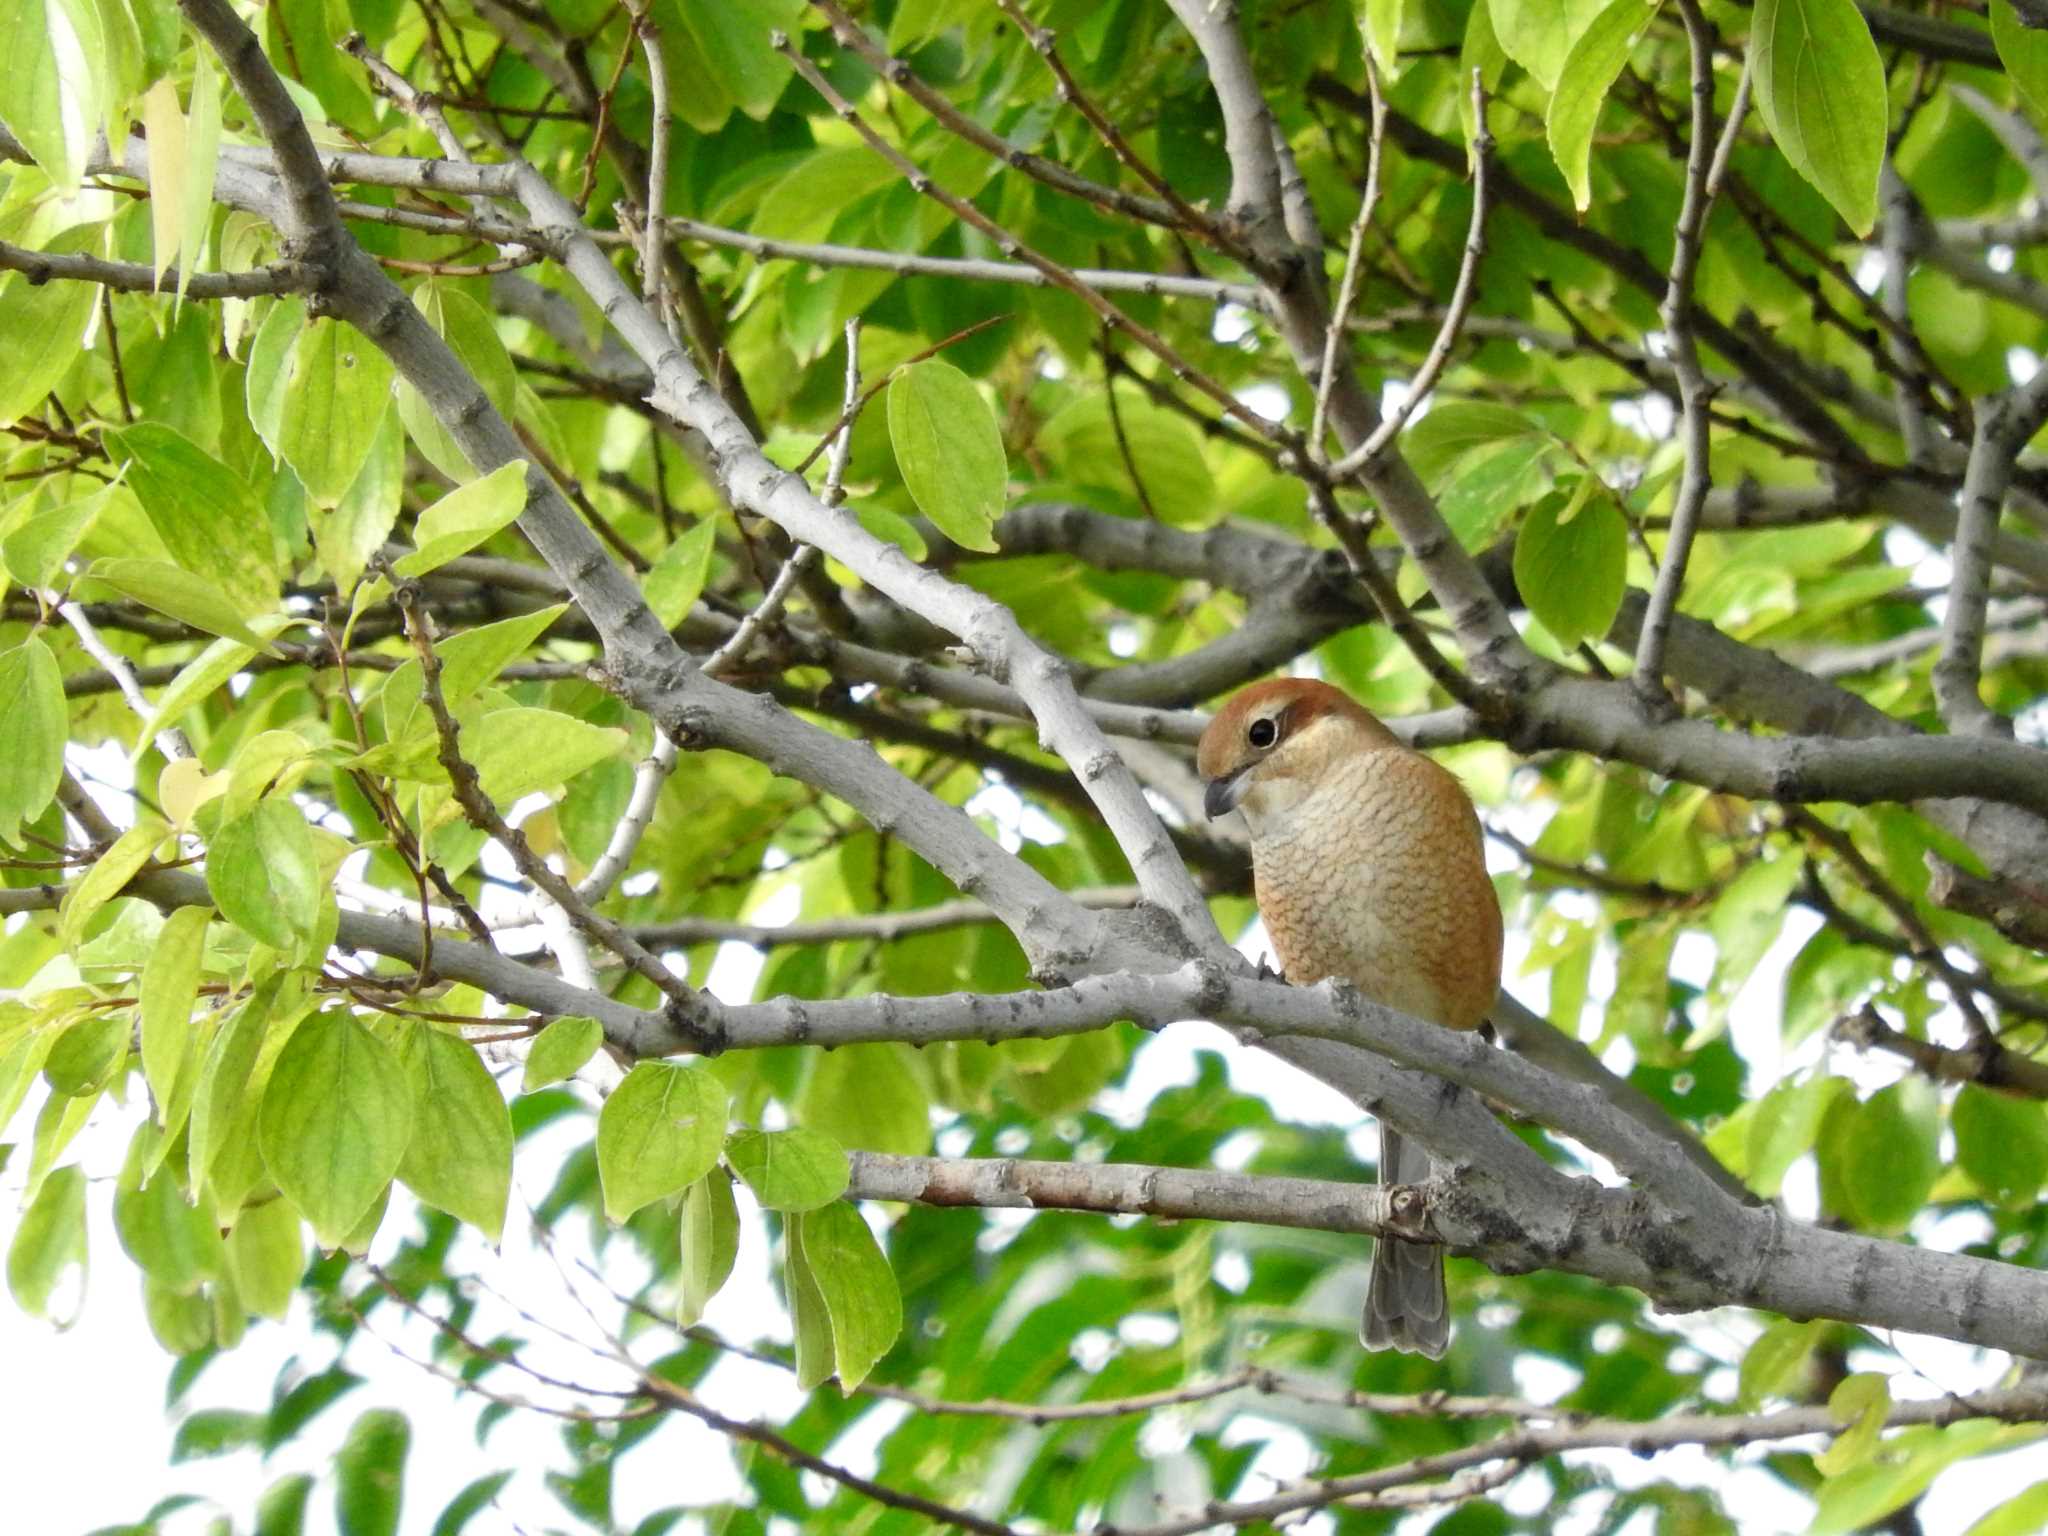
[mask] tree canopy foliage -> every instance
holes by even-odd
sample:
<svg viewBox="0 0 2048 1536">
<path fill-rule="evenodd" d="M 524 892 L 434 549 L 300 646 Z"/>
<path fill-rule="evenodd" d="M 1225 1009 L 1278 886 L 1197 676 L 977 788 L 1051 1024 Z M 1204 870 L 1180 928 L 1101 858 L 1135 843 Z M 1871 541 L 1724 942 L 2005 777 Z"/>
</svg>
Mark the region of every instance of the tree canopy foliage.
<svg viewBox="0 0 2048 1536">
<path fill-rule="evenodd" d="M 1859 6 L 1840 0 L 272 0 L 13 0 L 0 104 L 0 1088 L 11 1294 L 29 1314 L 69 1316 L 104 1202 L 171 1368 L 182 1455 L 266 1452 L 342 1417 L 372 1335 L 397 1334 L 477 1425 L 476 1477 L 432 1529 L 1183 1533 L 1313 1518 L 1331 1530 L 1736 1529 L 1746 1486 L 1814 1501 L 1816 1530 L 1901 1529 L 1942 1470 L 2039 1436 L 2048 1398 L 2018 1363 L 2048 1356 L 2048 764 L 2038 703 L 2048 672 L 2048 40 L 2022 4 Z M 1498 1048 L 1254 968 L 1234 951 L 1256 916 L 1241 837 L 1203 819 L 1190 748 L 1219 696 L 1288 669 L 1332 680 L 1456 770 L 1482 807 L 1511 940 Z M 227 1524 L 282 1536 L 328 1500 L 347 1536 L 397 1530 L 411 1426 L 381 1409 L 356 1415 L 326 1477 L 286 1476 Z M 1357 1347 L 1368 1238 L 1393 1231 L 1448 1246 L 1457 1336 L 1441 1364 Z M 1431 1149 L 1439 1176 L 1405 1192 L 1370 1185 L 1371 1142 L 1292 1098 L 1313 1077 Z M 255 1328 L 312 1329 L 270 1405 L 216 1402 L 204 1367 Z M 614 1499 L 622 1457 L 723 1443 L 729 1479 L 682 1460 L 658 1508 Z M 503 1423 L 560 1417 L 546 1481 L 499 1459 Z M 539 1272 L 582 1301 L 562 1339 L 500 1294 Z M 1901 1334 L 1976 1348 L 1967 1389 L 1919 1376 Z M 1685 1445 L 1751 1470 L 1720 1485 L 1625 1458 Z M 75 1137 L 133 1126 L 125 1166 L 90 1178 Z M 1986 1516 L 1984 1536 L 2048 1521 L 2048 1482 Z M 1223 1026 L 1160 1079 L 1196 1019 Z"/>
</svg>

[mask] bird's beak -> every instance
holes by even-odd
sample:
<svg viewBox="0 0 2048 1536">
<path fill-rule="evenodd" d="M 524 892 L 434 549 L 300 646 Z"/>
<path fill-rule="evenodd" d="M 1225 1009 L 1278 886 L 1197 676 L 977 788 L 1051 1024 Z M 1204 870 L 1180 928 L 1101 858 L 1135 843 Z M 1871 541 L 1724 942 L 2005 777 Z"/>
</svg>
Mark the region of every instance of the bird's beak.
<svg viewBox="0 0 2048 1536">
<path fill-rule="evenodd" d="M 1207 819 L 1214 820 L 1236 809 L 1248 788 L 1249 766 L 1232 774 L 1207 781 L 1204 799 L 1204 808 Z"/>
</svg>

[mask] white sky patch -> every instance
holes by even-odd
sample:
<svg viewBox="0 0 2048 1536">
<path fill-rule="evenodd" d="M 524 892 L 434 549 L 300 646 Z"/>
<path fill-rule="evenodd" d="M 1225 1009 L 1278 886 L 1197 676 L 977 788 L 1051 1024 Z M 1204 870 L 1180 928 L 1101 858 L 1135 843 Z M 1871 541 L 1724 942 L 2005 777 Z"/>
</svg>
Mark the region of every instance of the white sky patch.
<svg viewBox="0 0 2048 1536">
<path fill-rule="evenodd" d="M 1223 345 L 1234 345 L 1248 336 L 1253 328 L 1253 318 L 1251 312 L 1243 306 L 1235 303 L 1225 303 L 1217 307 L 1211 329 L 1212 339 Z"/>
</svg>

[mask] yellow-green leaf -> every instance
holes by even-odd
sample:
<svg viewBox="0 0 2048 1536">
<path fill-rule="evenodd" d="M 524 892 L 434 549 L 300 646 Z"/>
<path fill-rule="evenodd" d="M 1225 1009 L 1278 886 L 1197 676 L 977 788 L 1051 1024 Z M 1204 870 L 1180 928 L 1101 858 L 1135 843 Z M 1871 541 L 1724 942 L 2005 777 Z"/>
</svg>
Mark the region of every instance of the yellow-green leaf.
<svg viewBox="0 0 2048 1536">
<path fill-rule="evenodd" d="M 849 1181 L 849 1161 L 843 1148 L 829 1137 L 806 1127 L 777 1131 L 743 1131 L 732 1134 L 726 1145 L 726 1160 L 764 1208 L 787 1212 L 803 1212 L 827 1205 L 844 1193 Z"/>
<path fill-rule="evenodd" d="M 526 503 L 525 460 L 513 460 L 449 493 L 419 515 L 416 526 L 416 549 L 393 563 L 393 569 L 401 576 L 418 577 L 477 546 L 516 520 Z"/>
<path fill-rule="evenodd" d="M 917 506 L 950 540 L 966 549 L 988 552 L 996 550 L 991 529 L 1006 500 L 1008 471 L 1005 451 L 993 412 L 968 376 L 942 360 L 932 359 L 906 367 L 893 378 L 886 393 L 889 435 L 903 480 Z"/>
<path fill-rule="evenodd" d="M 294 953 L 316 930 L 325 885 L 309 828 L 299 810 L 285 798 L 271 797 L 221 828 L 208 850 L 206 875 L 209 888 L 223 916 L 261 942 Z"/>
<path fill-rule="evenodd" d="M 21 824 L 37 819 L 52 801 L 61 778 L 69 720 L 60 671 L 52 653 L 41 639 L 32 635 L 21 644 L 0 653 L 0 720 L 6 723 L 0 734 L 0 842 L 19 843 Z"/>
<path fill-rule="evenodd" d="M 600 1113 L 596 1149 L 606 1215 L 619 1223 L 650 1202 L 672 1196 L 701 1178 L 716 1164 L 725 1136 L 728 1097 L 724 1085 L 706 1069 L 667 1062 L 639 1062 L 607 1099 Z"/>
<path fill-rule="evenodd" d="M 503 807 L 529 792 L 558 786 L 598 762 L 624 751 L 629 736 L 620 728 L 597 726 L 571 715 L 545 709 L 516 707 L 485 714 L 461 736 L 465 754 L 477 769 L 484 792 Z"/>
<path fill-rule="evenodd" d="M 901 1293 L 896 1277 L 867 1225 L 853 1205 L 839 1202 L 789 1217 L 785 1231 L 789 1250 L 798 1254 L 829 1320 L 833 1370 L 844 1393 L 856 1388 L 897 1339 L 902 1323 Z M 800 1333 L 799 1358 L 800 1377 L 816 1372 L 815 1362 L 806 1372 Z"/>
<path fill-rule="evenodd" d="M 474 1047 L 457 1037 L 423 1025 L 416 1026 L 406 1052 L 417 1090 L 412 1136 L 398 1170 L 399 1178 L 425 1203 L 479 1228 L 494 1245 L 501 1239 L 510 1186 L 513 1155 L 513 1131 L 503 1095 Z"/>
<path fill-rule="evenodd" d="M 252 652 L 270 650 L 267 641 L 244 622 L 240 610 L 220 586 L 182 567 L 165 561 L 145 559 L 103 559 L 95 562 L 88 575 L 139 603 L 200 630 L 235 641 Z"/>
<path fill-rule="evenodd" d="M 701 1319 L 704 1309 L 729 1277 L 738 1253 L 738 1219 L 731 1178 L 722 1168 L 714 1168 L 685 1191 L 680 1214 L 681 1255 L 676 1320 L 678 1328 L 689 1328 Z"/>
<path fill-rule="evenodd" d="M 431 279 L 414 292 L 414 302 L 428 322 L 478 382 L 491 405 L 508 420 L 514 415 L 518 380 L 511 360 L 489 313 L 461 291 Z M 405 429 L 423 456 L 450 481 L 460 483 L 474 478 L 475 470 L 423 397 L 407 382 L 399 381 L 398 407 Z"/>
<path fill-rule="evenodd" d="M 715 519 L 703 516 L 664 550 L 641 580 L 646 600 L 665 628 L 672 629 L 684 619 L 701 594 L 709 572 L 716 531 Z"/>
<path fill-rule="evenodd" d="M 1751 19 L 1750 54 L 1758 106 L 1774 138 L 1796 170 L 1829 200 L 1858 236 L 1868 235 L 1876 219 L 1878 181 L 1887 139 L 1889 103 L 1885 71 L 1868 26 L 1854 0 L 1758 0 Z"/>
<path fill-rule="evenodd" d="M 284 1194 L 305 1214 L 322 1246 L 339 1246 L 385 1190 L 399 1169 L 414 1127 L 413 1084 L 396 1052 L 345 1011 L 326 1010 L 301 1021 L 279 1054 L 265 1089 L 259 1119 L 259 1139 L 265 1166 Z"/>
<path fill-rule="evenodd" d="M 339 504 L 367 463 L 388 409 L 394 368 L 382 352 L 357 330 L 337 320 L 318 318 L 301 330 L 294 344 L 283 387 L 278 447 L 316 505 L 329 508 Z"/>
<path fill-rule="evenodd" d="M 18 1223 L 7 1256 L 8 1287 L 23 1310 L 35 1316 L 47 1316 L 51 1299 L 69 1269 L 77 1268 L 81 1300 L 88 1254 L 85 1215 L 86 1180 L 83 1171 L 74 1164 L 51 1172 Z"/>
<path fill-rule="evenodd" d="M 126 468 L 127 482 L 172 558 L 184 570 L 227 596 L 235 618 L 246 620 L 278 606 L 278 573 L 270 520 L 248 482 L 226 464 L 172 428 L 157 422 L 143 422 L 105 434 Z M 215 633 L 232 633 L 216 624 L 200 624 Z"/>
<path fill-rule="evenodd" d="M 99 857 L 87 874 L 73 887 L 65 902 L 60 927 L 60 939 L 66 949 L 75 949 L 82 938 L 84 928 L 100 907 L 116 896 L 141 869 L 168 834 L 168 826 L 156 816 L 146 814 Z"/>
<path fill-rule="evenodd" d="M 534 1038 L 525 1062 L 521 1087 L 523 1092 L 530 1092 L 570 1078 L 595 1055 L 603 1040 L 602 1026 L 594 1017 L 568 1016 L 553 1020 Z"/>
<path fill-rule="evenodd" d="M 227 1258 L 239 1299 L 251 1313 L 280 1320 L 286 1315 L 292 1295 L 306 1265 L 300 1213 L 281 1196 L 243 1209 L 227 1239 Z"/>
<path fill-rule="evenodd" d="M 172 1091 L 192 1055 L 192 1014 L 199 1001 L 199 962 L 206 949 L 206 926 L 209 915 L 205 907 L 181 907 L 164 920 L 164 926 L 142 970 L 141 993 L 142 1031 L 142 1074 L 156 1103 L 160 1126 L 165 1124 Z"/>
<path fill-rule="evenodd" d="M 1619 608 L 1624 589 L 1627 555 L 1627 524 L 1610 496 L 1586 477 L 1578 497 L 1546 496 L 1530 510 L 1514 548 L 1514 574 L 1530 611 L 1565 649 L 1605 634 Z"/>
<path fill-rule="evenodd" d="M 1590 206 L 1589 158 L 1592 135 L 1603 101 L 1627 61 L 1634 44 L 1657 10 L 1660 0 L 1612 0 L 1575 43 L 1562 68 L 1548 109 L 1547 130 L 1550 147 L 1580 213 Z"/>
</svg>

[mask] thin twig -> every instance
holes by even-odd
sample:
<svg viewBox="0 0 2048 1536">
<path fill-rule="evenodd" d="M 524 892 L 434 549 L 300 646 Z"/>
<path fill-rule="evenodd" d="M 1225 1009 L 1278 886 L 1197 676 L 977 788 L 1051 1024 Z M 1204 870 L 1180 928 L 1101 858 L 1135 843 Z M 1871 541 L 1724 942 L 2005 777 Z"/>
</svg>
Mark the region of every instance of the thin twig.
<svg viewBox="0 0 2048 1536">
<path fill-rule="evenodd" d="M 642 279 L 647 305 L 680 343 L 679 328 L 666 293 L 666 257 L 664 241 L 664 213 L 673 121 L 659 30 L 648 7 L 627 1 L 634 32 L 644 51 L 653 106 L 652 137 L 643 220 Z"/>
<path fill-rule="evenodd" d="M 1431 393 L 1449 361 L 1476 293 L 1477 270 L 1484 253 L 1484 228 L 1489 205 L 1489 168 L 1494 142 L 1487 127 L 1482 73 L 1473 71 L 1471 89 L 1477 127 L 1471 143 L 1473 202 L 1468 234 L 1458 275 L 1439 333 L 1399 404 L 1360 445 L 1330 467 L 1330 478 L 1342 481 L 1375 461 L 1397 438 Z"/>
<path fill-rule="evenodd" d="M 1359 209 L 1352 223 L 1337 302 L 1329 321 L 1307 443 L 1312 454 L 1321 454 L 1332 385 L 1336 376 L 1336 362 L 1359 286 L 1364 239 L 1379 198 L 1386 115 L 1376 67 L 1368 54 L 1365 71 L 1371 109 L 1366 178 Z"/>
<path fill-rule="evenodd" d="M 1692 124 L 1684 197 L 1677 227 L 1670 277 L 1661 310 L 1680 396 L 1680 431 L 1684 449 L 1684 464 L 1659 571 L 1640 630 L 1633 679 L 1638 695 L 1666 712 L 1673 707 L 1663 681 L 1664 654 L 1710 480 L 1711 422 L 1707 411 L 1714 392 L 1700 360 L 1693 319 L 1693 290 L 1708 216 L 1744 116 L 1749 78 L 1746 63 L 1719 144 L 1713 143 L 1714 35 L 1696 0 L 1678 0 L 1688 34 L 1691 62 Z"/>
</svg>

